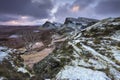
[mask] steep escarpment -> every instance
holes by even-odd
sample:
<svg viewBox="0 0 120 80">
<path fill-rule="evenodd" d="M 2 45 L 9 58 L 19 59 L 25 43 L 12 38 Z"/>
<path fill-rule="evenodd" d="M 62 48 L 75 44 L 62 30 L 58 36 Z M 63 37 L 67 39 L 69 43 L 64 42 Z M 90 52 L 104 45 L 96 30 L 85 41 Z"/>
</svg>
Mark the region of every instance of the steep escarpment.
<svg viewBox="0 0 120 80">
<path fill-rule="evenodd" d="M 74 79 L 89 80 L 87 79 L 96 80 L 118 80 L 120 79 L 119 75 L 120 77 L 120 48 L 119 43 L 120 45 L 119 36 L 118 38 L 115 36 L 119 34 L 120 27 L 119 29 L 120 23 L 119 18 L 109 18 L 111 19 L 106 19 L 99 22 L 81 31 L 77 31 L 69 33 L 69 36 L 66 36 L 67 38 L 64 42 L 56 44 L 57 46 L 55 50 L 47 57 L 38 63 L 34 65 L 34 68 L 36 75 L 39 75 L 35 78 L 48 79 Z"/>
<path fill-rule="evenodd" d="M 87 18 L 80 17 L 78 18 L 73 18 L 70 17 L 66 18 L 64 23 L 60 29 L 58 30 L 60 34 L 68 33 L 69 35 L 69 32 L 78 31 L 79 31 L 88 27 L 89 26 L 90 26 L 98 22 L 99 20 Z"/>
</svg>

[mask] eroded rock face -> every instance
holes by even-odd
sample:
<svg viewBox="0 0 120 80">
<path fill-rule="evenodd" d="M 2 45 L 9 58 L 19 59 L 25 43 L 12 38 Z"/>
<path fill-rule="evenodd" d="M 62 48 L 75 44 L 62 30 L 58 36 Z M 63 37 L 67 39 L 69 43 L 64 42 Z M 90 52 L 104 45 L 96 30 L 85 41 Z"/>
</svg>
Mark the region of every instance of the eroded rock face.
<svg viewBox="0 0 120 80">
<path fill-rule="evenodd" d="M 60 43 L 56 44 L 57 46 L 55 50 L 48 56 L 46 58 L 39 62 L 34 65 L 34 70 L 36 74 L 36 79 L 40 79 L 38 78 L 45 79 L 47 78 L 51 79 L 55 78 L 56 79 L 72 79 L 89 80 L 87 79 L 94 80 L 92 79 L 97 80 L 119 80 L 120 78 L 120 59 L 119 61 L 120 53 L 120 47 L 118 44 L 120 43 L 118 39 L 117 40 L 112 38 L 111 36 L 116 34 L 116 31 L 120 30 L 119 25 L 118 26 L 119 21 L 117 21 L 117 25 L 112 25 L 114 26 L 108 25 L 104 27 L 104 30 L 108 30 L 108 32 L 103 32 L 100 30 L 98 30 L 95 32 L 90 29 L 92 29 L 98 28 L 98 29 L 101 28 L 97 25 L 94 27 L 89 28 L 82 32 L 74 32 L 68 36 L 66 40 Z M 104 19 L 102 22 L 101 20 L 101 25 L 105 24 L 104 23 Z M 112 22 L 116 21 L 116 19 L 112 21 Z M 109 19 L 105 22 L 109 21 L 108 22 L 110 21 Z M 111 30 L 112 28 L 113 30 L 113 31 Z"/>
<path fill-rule="evenodd" d="M 70 18 L 66 18 L 64 25 L 66 25 L 68 27 L 72 27 L 74 30 L 75 28 L 81 30 L 79 29 L 83 29 L 94 24 L 98 22 L 99 20 L 87 18 L 82 17 L 76 18 L 72 18 L 68 17 Z"/>
<path fill-rule="evenodd" d="M 52 23 L 48 21 L 46 21 L 42 26 L 42 28 L 49 29 L 56 29 L 60 28 L 62 24 L 54 22 L 55 23 Z"/>
<path fill-rule="evenodd" d="M 70 18 L 66 18 L 64 25 L 65 24 L 73 23 L 77 25 L 83 25 L 81 24 L 85 25 L 86 22 L 86 25 L 90 23 L 94 23 L 98 22 L 100 20 L 95 19 L 85 18 L 84 17 L 74 18 L 68 17 Z M 92 25 L 93 24 L 91 24 L 91 25 Z"/>
<path fill-rule="evenodd" d="M 80 17 L 78 18 L 73 18 L 70 17 L 66 18 L 66 19 L 64 23 L 60 29 L 57 31 L 61 34 L 65 34 L 68 33 L 69 34 L 71 32 L 76 31 L 80 31 L 98 22 L 99 20 L 87 18 Z"/>
</svg>

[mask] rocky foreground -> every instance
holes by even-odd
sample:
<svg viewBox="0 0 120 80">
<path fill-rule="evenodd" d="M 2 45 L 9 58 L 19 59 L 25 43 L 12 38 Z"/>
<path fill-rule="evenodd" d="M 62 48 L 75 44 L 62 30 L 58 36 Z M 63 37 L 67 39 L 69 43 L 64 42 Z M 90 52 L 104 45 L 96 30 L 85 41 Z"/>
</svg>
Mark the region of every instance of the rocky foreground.
<svg viewBox="0 0 120 80">
<path fill-rule="evenodd" d="M 9 57 L 5 54 L 3 56 L 0 61 L 1 61 L 1 65 L 0 72 L 1 74 L 2 72 L 1 79 L 16 80 L 16 79 L 21 80 L 42 80 L 46 79 L 57 80 L 120 80 L 120 18 L 111 18 L 105 19 L 100 21 L 92 19 L 80 18 L 76 19 L 72 18 L 68 18 L 62 26 L 58 28 L 54 27 L 53 27 L 56 31 L 52 36 L 51 35 L 52 39 L 50 44 L 39 51 L 32 51 L 34 52 L 29 54 L 21 53 L 19 51 L 17 58 L 11 58 L 17 56 L 12 53 L 18 54 L 17 53 L 17 51 L 8 52 L 8 48 L 7 50 L 1 49 L 0 56 L 3 52 L 8 53 L 7 52 L 13 55 Z M 4 67 L 6 71 L 4 73 L 3 66 L 7 65 L 8 61 L 11 66 L 12 64 L 11 68 L 7 67 Z M 52 24 L 47 22 L 47 26 L 49 23 L 51 26 L 55 26 Z M 9 75 L 11 71 L 12 75 Z M 4 61 L 7 60 L 7 62 Z"/>
</svg>

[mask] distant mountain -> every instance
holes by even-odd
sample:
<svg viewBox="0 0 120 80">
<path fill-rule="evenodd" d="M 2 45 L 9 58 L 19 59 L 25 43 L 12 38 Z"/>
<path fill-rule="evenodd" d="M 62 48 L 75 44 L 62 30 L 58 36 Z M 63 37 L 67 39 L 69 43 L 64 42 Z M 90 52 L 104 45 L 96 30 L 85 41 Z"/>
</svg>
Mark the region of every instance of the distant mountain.
<svg viewBox="0 0 120 80">
<path fill-rule="evenodd" d="M 82 25 L 87 26 L 89 22 L 90 23 L 95 23 L 99 21 L 100 20 L 88 18 L 81 17 L 75 18 L 68 17 L 68 19 L 67 17 L 64 24 L 67 24 L 72 23 L 78 25 Z"/>
<path fill-rule="evenodd" d="M 46 21 L 41 27 L 41 28 L 46 29 L 63 29 L 64 27 L 64 29 L 68 28 L 66 29 L 76 30 L 80 30 L 92 25 L 99 21 L 99 20 L 87 18 L 80 17 L 78 18 L 73 18 L 69 17 L 68 19 L 67 17 L 64 23 L 64 24 L 59 23 L 55 22 L 51 23 L 52 22 Z"/>
<path fill-rule="evenodd" d="M 59 31 L 60 33 L 64 33 L 68 32 L 77 31 L 75 30 L 79 31 L 88 27 L 89 26 L 90 26 L 98 22 L 99 20 L 87 18 L 80 17 L 78 18 L 73 18 L 69 17 L 68 19 L 67 17 L 64 23 L 60 29 Z"/>
<path fill-rule="evenodd" d="M 62 24 L 54 22 L 52 23 L 48 21 L 46 21 L 41 27 L 45 29 L 56 29 L 60 28 Z"/>
</svg>

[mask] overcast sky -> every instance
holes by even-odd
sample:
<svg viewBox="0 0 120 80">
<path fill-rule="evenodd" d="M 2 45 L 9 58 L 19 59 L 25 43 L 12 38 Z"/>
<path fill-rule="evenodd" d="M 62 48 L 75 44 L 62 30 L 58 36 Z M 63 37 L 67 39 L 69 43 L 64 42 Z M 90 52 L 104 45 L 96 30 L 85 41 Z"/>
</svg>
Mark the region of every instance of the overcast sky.
<svg viewBox="0 0 120 80">
<path fill-rule="evenodd" d="M 81 17 L 86 17 L 90 18 L 101 19 L 109 17 L 116 17 L 120 16 L 120 0 L 0 0 L 0 24 L 7 25 L 5 24 L 12 25 L 35 25 L 42 24 L 46 21 L 57 22 L 62 22 L 64 21 L 66 17 L 76 17 L 74 18 Z"/>
</svg>

